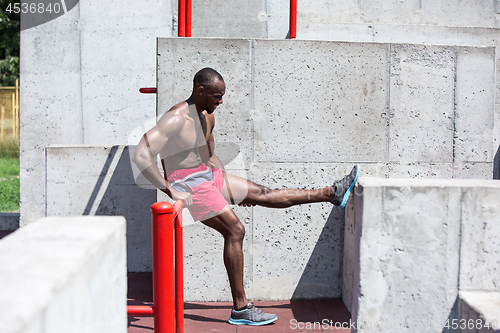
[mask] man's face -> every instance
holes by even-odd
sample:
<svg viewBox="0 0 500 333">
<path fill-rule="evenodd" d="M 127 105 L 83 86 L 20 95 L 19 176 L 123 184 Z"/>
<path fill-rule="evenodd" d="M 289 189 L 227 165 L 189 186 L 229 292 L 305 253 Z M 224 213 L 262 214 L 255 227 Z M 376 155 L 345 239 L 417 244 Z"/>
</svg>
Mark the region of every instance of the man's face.
<svg viewBox="0 0 500 333">
<path fill-rule="evenodd" d="M 205 102 L 205 110 L 210 114 L 214 112 L 217 106 L 223 103 L 223 99 L 222 98 L 225 93 L 225 85 L 224 81 L 216 79 L 212 84 L 208 85 L 204 88 Z"/>
</svg>

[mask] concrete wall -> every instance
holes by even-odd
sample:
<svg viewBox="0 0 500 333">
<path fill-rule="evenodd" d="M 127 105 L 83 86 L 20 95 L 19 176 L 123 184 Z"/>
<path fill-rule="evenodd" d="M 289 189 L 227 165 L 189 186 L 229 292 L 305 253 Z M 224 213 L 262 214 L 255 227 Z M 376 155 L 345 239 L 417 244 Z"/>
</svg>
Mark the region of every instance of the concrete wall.
<svg viewBox="0 0 500 333">
<path fill-rule="evenodd" d="M 21 157 L 20 161 L 21 189 L 21 226 L 44 215 L 44 148 L 51 144 L 127 144 L 127 137 L 135 123 L 143 123 L 154 116 L 154 100 L 150 97 L 137 94 L 137 87 L 154 85 L 154 60 L 155 38 L 175 36 L 177 31 L 177 0 L 150 0 L 146 6 L 136 0 L 108 1 L 82 0 L 68 13 L 42 25 L 22 31 L 21 54 Z M 425 43 L 459 45 L 498 45 L 498 1 L 462 1 L 455 3 L 448 1 L 394 1 L 390 0 L 360 1 L 323 0 L 311 2 L 301 1 L 298 7 L 298 39 L 316 39 L 343 41 L 370 41 L 400 43 Z M 235 0 L 229 1 L 193 1 L 193 36 L 210 37 L 284 38 L 288 33 L 289 1 Z M 495 134 L 496 147 L 500 144 L 500 134 Z"/>
<path fill-rule="evenodd" d="M 500 194 L 500 182 L 481 180 L 453 180 L 375 179 L 360 179 L 354 198 L 349 202 L 345 235 L 345 256 L 352 259 L 344 261 L 344 285 L 343 300 L 351 310 L 352 318 L 359 323 L 358 332 L 376 332 L 375 324 L 383 325 L 383 332 L 400 332 L 403 324 L 411 325 L 407 332 L 441 332 L 447 321 L 462 319 L 459 307 L 459 291 L 481 290 L 498 292 L 500 284 L 498 271 L 500 211 L 498 205 Z"/>
<path fill-rule="evenodd" d="M 21 32 L 21 46 L 20 149 L 21 225 L 25 225 L 45 215 L 45 147 L 51 144 L 102 144 L 106 145 L 127 144 L 127 138 L 136 125 L 154 117 L 155 111 L 155 101 L 151 95 L 138 94 L 138 87 L 155 86 L 155 48 L 157 36 L 171 36 L 172 22 L 172 0 L 158 0 L 148 1 L 147 5 L 139 1 L 100 1 L 82 0 L 72 10 L 56 19 L 42 25 Z"/>
<path fill-rule="evenodd" d="M 126 305 L 126 281 L 125 220 L 121 217 L 52 217 L 38 220 L 6 237 L 0 243 L 0 326 L 3 333 L 41 332 L 61 333 L 76 332 L 127 332 Z"/>
<path fill-rule="evenodd" d="M 363 175 L 391 178 L 492 178 L 494 152 L 493 133 L 498 126 L 494 121 L 494 56 L 492 48 L 320 42 L 231 39 L 175 39 L 159 39 L 158 52 L 158 112 L 162 113 L 175 103 L 189 97 L 193 74 L 203 66 L 211 66 L 221 71 L 227 85 L 224 103 L 216 112 L 216 151 L 230 172 L 274 188 L 305 188 L 326 186 L 349 171 L 353 163 L 361 163 Z M 245 274 L 248 294 L 252 299 L 328 298 L 341 296 L 344 214 L 326 203 L 279 210 L 260 208 L 234 208 L 247 229 Z M 155 199 L 154 192 L 134 186 L 129 150 L 124 147 L 75 146 L 71 147 L 47 147 L 47 214 L 119 214 L 127 217 L 129 236 L 129 271 L 150 271 L 150 236 L 149 207 Z M 222 261 L 222 237 L 200 224 L 192 225 L 192 220 L 186 212 L 186 300 L 229 300 L 230 294 Z M 127 140 L 137 142 L 141 134 L 155 123 L 153 119 L 142 124 L 137 124 Z M 208 274 L 214 279 L 208 284 L 202 277 Z M 475 119 L 468 118 L 469 110 L 475 110 Z"/>
<path fill-rule="evenodd" d="M 348 171 L 354 162 L 362 164 L 362 174 L 381 177 L 452 178 L 492 178 L 494 149 L 493 139 L 495 93 L 494 48 L 292 41 L 229 39 L 158 39 L 158 113 L 164 113 L 171 105 L 190 96 L 192 75 L 203 66 L 210 66 L 220 71 L 226 82 L 225 102 L 216 112 L 216 153 L 234 158 L 225 158 L 227 170 L 273 188 L 301 188 L 325 186 Z M 340 297 L 341 281 L 343 215 L 327 205 L 317 204 L 282 210 L 271 210 L 258 207 L 239 213 L 247 228 L 247 283 L 250 297 L 269 299 L 313 297 Z M 186 242 L 186 253 L 193 251 L 192 258 L 203 257 L 218 261 L 219 267 L 210 265 L 209 270 L 217 270 L 216 276 L 224 276 L 219 249 L 212 251 L 200 249 L 202 243 L 212 244 L 218 236 L 200 226 L 186 233 L 193 242 Z M 229 298 L 228 289 L 214 290 L 213 297 L 201 287 L 204 283 L 197 282 L 196 293 L 188 287 L 186 295 L 195 299 Z M 193 265 L 193 276 L 202 276 L 208 271 L 205 266 Z M 472 109 L 476 112 L 478 123 L 468 118 Z M 239 155 L 233 157 L 234 145 L 239 146 Z"/>
<path fill-rule="evenodd" d="M 128 270 L 133 272 L 150 271 L 152 267 L 151 240 L 151 219 L 149 207 L 156 201 L 156 190 L 145 189 L 136 185 L 132 168 L 129 148 L 124 146 L 48 146 L 46 150 L 46 185 L 47 193 L 46 216 L 112 215 L 126 216 L 127 230 L 127 244 Z"/>
<path fill-rule="evenodd" d="M 194 72 L 207 64 L 221 71 L 228 85 L 225 103 L 218 111 L 216 134 L 218 153 L 228 161 L 230 171 L 273 187 L 299 187 L 322 186 L 347 172 L 353 162 L 362 163 L 364 175 L 387 177 L 491 178 L 494 157 L 500 143 L 498 92 L 499 63 L 494 48 L 418 45 L 400 43 L 424 43 L 496 46 L 498 37 L 497 2 L 463 1 L 451 10 L 448 1 L 374 2 L 332 0 L 323 2 L 300 2 L 298 38 L 388 42 L 400 44 L 374 44 L 276 40 L 168 39 L 159 43 L 169 50 L 160 54 L 157 71 L 162 99 L 157 101 L 160 114 L 174 103 L 188 97 Z M 50 22 L 22 32 L 21 51 L 21 225 L 25 225 L 50 211 L 64 215 L 87 211 L 91 203 L 94 212 L 115 212 L 116 201 L 102 204 L 97 200 L 104 176 L 89 173 L 79 180 L 88 187 L 81 198 L 68 194 L 73 200 L 45 195 L 62 190 L 54 179 L 64 178 L 93 158 L 97 169 L 105 167 L 113 145 L 134 144 L 155 116 L 155 102 L 152 96 L 137 94 L 138 87 L 155 85 L 155 37 L 176 35 L 176 0 L 154 0 L 145 6 L 140 2 L 82 0 L 72 11 Z M 246 283 L 256 297 L 282 298 L 307 297 L 301 290 L 315 291 L 326 297 L 340 297 L 343 215 L 331 212 L 328 204 L 287 210 L 242 209 L 237 212 L 248 228 L 246 275 L 254 278 Z M 193 2 L 193 36 L 284 38 L 288 31 L 288 1 Z M 95 152 L 68 150 L 72 155 L 61 159 L 80 161 L 72 171 L 56 168 L 57 158 L 51 162 L 52 176 L 46 173 L 46 147 L 52 144 L 75 145 L 105 145 L 108 150 Z M 128 269 L 145 270 L 150 268 L 148 234 L 139 221 L 141 239 L 130 241 L 137 244 L 137 263 L 132 256 Z M 295 230 L 309 227 L 307 237 L 299 247 L 285 250 L 280 244 L 295 242 Z M 229 299 L 229 293 L 224 280 L 218 279 L 220 285 L 206 299 Z M 124 201 L 149 208 L 150 194 L 143 196 L 125 196 Z M 134 213 L 121 206 L 128 219 L 145 220 L 148 213 Z M 253 255 L 273 253 L 268 263 L 253 263 Z M 199 292 L 195 283 L 187 294 L 195 300 L 207 291 Z M 206 236 L 207 230 L 194 232 L 193 243 Z M 220 265 L 218 250 L 206 249 Z M 275 224 L 273 230 L 260 229 L 268 220 Z M 322 251 L 331 251 L 331 262 L 323 259 Z M 295 266 L 291 267 L 282 258 L 294 257 Z M 274 263 L 284 261 L 278 272 Z M 289 283 L 282 283 L 282 276 L 289 276 Z M 124 199 L 121 190 L 112 195 Z M 217 276 L 225 276 L 221 266 Z M 55 189 L 45 188 L 51 181 Z"/>
</svg>

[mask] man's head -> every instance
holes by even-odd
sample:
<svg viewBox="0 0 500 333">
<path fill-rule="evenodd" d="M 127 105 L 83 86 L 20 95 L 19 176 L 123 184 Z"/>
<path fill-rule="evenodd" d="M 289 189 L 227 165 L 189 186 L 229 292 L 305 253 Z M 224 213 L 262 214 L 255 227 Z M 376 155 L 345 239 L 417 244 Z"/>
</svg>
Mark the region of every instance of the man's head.
<svg viewBox="0 0 500 333">
<path fill-rule="evenodd" d="M 223 102 L 222 97 L 225 92 L 225 84 L 223 78 L 218 72 L 211 68 L 204 68 L 196 73 L 193 80 L 194 87 L 193 88 L 193 96 L 197 105 L 209 113 L 213 113 L 216 107 Z"/>
</svg>

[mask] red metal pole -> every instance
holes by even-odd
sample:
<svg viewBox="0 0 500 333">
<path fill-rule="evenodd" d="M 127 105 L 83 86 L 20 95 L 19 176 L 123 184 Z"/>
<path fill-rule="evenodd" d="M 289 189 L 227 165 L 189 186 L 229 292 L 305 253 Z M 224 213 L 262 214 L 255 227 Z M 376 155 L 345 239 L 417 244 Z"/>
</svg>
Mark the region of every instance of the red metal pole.
<svg viewBox="0 0 500 333">
<path fill-rule="evenodd" d="M 183 291 L 183 241 L 182 218 L 182 201 L 178 200 L 174 205 L 174 209 L 175 239 L 175 275 L 176 297 L 176 317 L 177 333 L 184 333 L 184 307 L 183 300 L 184 302 Z"/>
<path fill-rule="evenodd" d="M 186 12 L 186 0 L 179 0 L 178 5 L 178 37 L 185 37 L 185 32 L 186 24 L 185 26 Z"/>
<path fill-rule="evenodd" d="M 192 7 L 192 0 L 186 0 L 186 17 L 185 26 L 186 24 L 185 32 L 185 36 L 187 37 L 191 37 L 191 25 Z"/>
<path fill-rule="evenodd" d="M 152 220 L 153 256 L 153 290 L 154 312 L 154 329 L 155 333 L 171 333 L 175 332 L 175 288 L 174 265 L 174 242 L 173 205 L 167 202 L 156 202 L 151 206 Z"/>
<path fill-rule="evenodd" d="M 289 38 L 291 39 L 295 39 L 296 37 L 297 16 L 297 0 L 290 0 L 290 18 L 289 25 L 290 23 L 289 30 Z"/>
</svg>

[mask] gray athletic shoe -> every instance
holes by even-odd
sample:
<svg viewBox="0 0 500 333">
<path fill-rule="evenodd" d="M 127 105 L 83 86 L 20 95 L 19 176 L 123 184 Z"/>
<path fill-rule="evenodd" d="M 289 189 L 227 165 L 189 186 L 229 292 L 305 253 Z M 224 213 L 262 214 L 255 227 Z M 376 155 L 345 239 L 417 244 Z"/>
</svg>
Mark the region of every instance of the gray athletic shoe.
<svg viewBox="0 0 500 333">
<path fill-rule="evenodd" d="M 277 315 L 271 314 L 266 313 L 255 307 L 253 303 L 249 303 L 244 310 L 237 311 L 232 309 L 230 317 L 228 321 L 230 324 L 237 325 L 250 325 L 257 326 L 266 325 L 271 323 L 277 320 Z"/>
<path fill-rule="evenodd" d="M 346 204 L 350 194 L 358 178 L 359 174 L 359 165 L 355 165 L 351 171 L 350 174 L 341 179 L 342 180 L 335 181 L 333 186 L 335 193 L 335 198 L 330 202 L 340 208 L 344 208 Z"/>
</svg>

